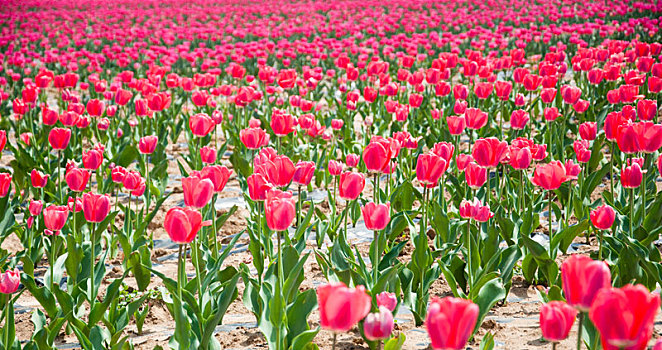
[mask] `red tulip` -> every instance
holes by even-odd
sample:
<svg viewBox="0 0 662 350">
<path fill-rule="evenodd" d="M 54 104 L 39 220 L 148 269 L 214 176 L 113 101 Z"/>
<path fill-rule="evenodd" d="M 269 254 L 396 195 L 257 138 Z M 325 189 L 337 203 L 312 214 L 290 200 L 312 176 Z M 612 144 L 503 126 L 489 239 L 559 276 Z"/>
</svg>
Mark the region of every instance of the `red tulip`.
<svg viewBox="0 0 662 350">
<path fill-rule="evenodd" d="M 295 167 L 291 159 L 284 155 L 272 156 L 272 159 L 266 159 L 263 163 L 255 165 L 255 172 L 263 173 L 271 183 L 278 187 L 286 187 L 292 180 L 295 171 Z"/>
<path fill-rule="evenodd" d="M 210 100 L 210 96 L 208 92 L 204 90 L 200 90 L 202 91 L 196 91 L 192 93 L 191 98 L 192 101 L 195 106 L 199 107 L 206 106 Z"/>
<path fill-rule="evenodd" d="M 196 209 L 173 207 L 166 214 L 164 222 L 164 228 L 173 242 L 179 244 L 187 244 L 193 241 L 201 227 L 210 225 L 211 223 L 207 221 L 203 222 L 202 220 L 202 216 Z"/>
<path fill-rule="evenodd" d="M 580 255 L 572 255 L 562 264 L 561 269 L 563 288 L 566 297 L 567 303 L 582 312 L 587 312 L 591 306 L 595 297 L 600 289 L 610 287 L 611 285 L 611 276 L 609 268 L 605 262 L 601 261 L 595 261 L 586 256 Z"/>
<path fill-rule="evenodd" d="M 597 133 L 597 123 L 595 122 L 585 122 L 579 125 L 579 131 L 580 137 L 584 140 L 590 141 L 595 140 Z"/>
<path fill-rule="evenodd" d="M 85 218 L 88 222 L 100 223 L 106 218 L 110 211 L 110 198 L 106 195 L 87 193 L 83 194 L 83 210 Z"/>
<path fill-rule="evenodd" d="M 322 328 L 337 332 L 347 332 L 369 313 L 371 306 L 371 297 L 367 295 L 363 286 L 358 286 L 355 288 L 349 288 L 343 283 L 334 283 L 317 287 L 317 293 L 320 316 L 320 324 Z"/>
<path fill-rule="evenodd" d="M 199 113 L 190 117 L 189 122 L 189 126 L 194 136 L 202 137 L 206 136 L 215 128 L 216 124 L 213 119 L 204 113 Z"/>
<path fill-rule="evenodd" d="M 356 200 L 363 190 L 365 185 L 365 175 L 361 173 L 351 172 L 347 171 L 340 174 L 339 196 L 346 200 Z"/>
<path fill-rule="evenodd" d="M 4 149 L 6 145 L 7 139 L 5 130 L 0 130 L 0 154 Z"/>
<path fill-rule="evenodd" d="M 89 115 L 94 116 L 101 116 L 103 113 L 105 108 L 105 104 L 103 101 L 96 99 L 92 99 L 87 102 L 87 104 L 86 108 Z"/>
<path fill-rule="evenodd" d="M 295 200 L 290 192 L 284 192 L 277 189 L 271 189 L 267 194 L 265 204 L 265 215 L 268 227 L 274 231 L 287 231 L 296 215 L 296 207 Z"/>
<path fill-rule="evenodd" d="M 653 100 L 639 100 L 637 104 L 637 115 L 640 120 L 645 121 L 652 121 L 656 120 L 657 114 L 657 102 Z"/>
<path fill-rule="evenodd" d="M 33 187 L 38 188 L 43 188 L 47 185 L 49 176 L 48 174 L 44 174 L 41 172 L 35 169 L 33 169 L 31 173 L 31 183 Z"/>
<path fill-rule="evenodd" d="M 490 210 L 489 205 L 484 205 L 476 198 L 474 198 L 473 201 L 468 201 L 465 199 L 461 202 L 459 211 L 462 218 L 470 218 L 475 220 L 479 222 L 486 222 L 495 215 Z"/>
<path fill-rule="evenodd" d="M 271 117 L 270 125 L 274 133 L 278 136 L 285 136 L 294 131 L 294 117 L 290 114 L 276 110 L 275 110 Z"/>
<path fill-rule="evenodd" d="M 600 333 L 602 345 L 605 350 L 645 350 L 653 332 L 655 316 L 660 306 L 660 296 L 656 293 L 651 293 L 642 285 L 627 285 L 621 288 L 605 288 L 598 292 L 590 310 L 589 317 Z"/>
<path fill-rule="evenodd" d="M 662 145 L 662 124 L 655 124 L 649 121 L 640 122 L 632 124 L 635 132 L 638 146 L 641 152 L 648 153 L 655 153 Z"/>
<path fill-rule="evenodd" d="M 577 164 L 571 159 L 568 159 L 564 164 L 565 169 L 566 173 L 566 181 L 571 180 L 575 180 L 579 177 L 578 176 L 581 171 L 581 167 Z"/>
<path fill-rule="evenodd" d="M 117 178 L 122 177 L 122 179 L 122 183 L 125 188 L 130 191 L 136 190 L 139 186 L 142 180 L 142 177 L 140 173 L 136 171 L 131 171 L 129 172 L 125 172 L 121 177 L 121 174 L 116 174 Z"/>
<path fill-rule="evenodd" d="M 473 146 L 472 155 L 475 161 L 480 165 L 487 168 L 496 168 L 503 158 L 508 146 L 507 142 L 501 141 L 494 137 L 488 137 L 490 138 L 478 139 Z"/>
<path fill-rule="evenodd" d="M 296 82 L 297 76 L 296 70 L 292 69 L 283 69 L 285 70 L 281 70 L 278 74 L 277 81 L 279 86 L 284 89 L 290 89 L 294 87 Z"/>
<path fill-rule="evenodd" d="M 123 106 L 127 104 L 130 100 L 132 96 L 133 95 L 131 91 L 126 90 L 122 89 L 118 89 L 115 96 L 115 103 L 121 106 Z"/>
<path fill-rule="evenodd" d="M 547 340 L 551 342 L 559 342 L 567 338 L 577 315 L 578 311 L 562 301 L 552 301 L 541 306 L 539 320 L 543 336 Z"/>
<path fill-rule="evenodd" d="M 416 171 L 417 179 L 426 187 L 431 188 L 436 186 L 447 167 L 447 161 L 433 153 L 425 153 L 419 155 L 417 162 Z"/>
<path fill-rule="evenodd" d="M 31 200 L 28 207 L 31 216 L 37 216 L 41 214 L 43 207 L 43 201 L 39 200 Z"/>
<path fill-rule="evenodd" d="M 250 198 L 254 201 L 262 201 L 266 199 L 267 192 L 271 190 L 272 186 L 261 173 L 254 173 L 247 178 L 247 182 L 249 193 Z"/>
<path fill-rule="evenodd" d="M 395 294 L 384 291 L 380 293 L 375 296 L 378 307 L 384 307 L 391 311 L 391 312 L 394 311 L 397 305 L 397 298 Z"/>
<path fill-rule="evenodd" d="M 426 329 L 431 340 L 431 345 L 433 349 L 454 350 L 463 350 L 475 327 L 479 311 L 479 307 L 470 300 L 451 297 L 440 299 L 432 296 L 425 323 Z"/>
<path fill-rule="evenodd" d="M 643 175 L 641 167 L 638 163 L 634 162 L 632 165 L 624 167 L 621 172 L 621 182 L 624 188 L 636 188 L 640 186 L 643 179 Z"/>
<path fill-rule="evenodd" d="M 559 188 L 561 184 L 567 180 L 567 177 L 565 165 L 559 161 L 552 161 L 547 164 L 538 164 L 535 170 L 533 178 L 531 180 L 534 184 L 547 190 L 554 190 Z"/>
<path fill-rule="evenodd" d="M 581 96 L 582 92 L 580 88 L 573 86 L 566 85 L 562 87 L 561 88 L 561 92 L 563 100 L 566 104 L 574 105 L 579 99 Z"/>
<path fill-rule="evenodd" d="M 511 128 L 515 130 L 520 130 L 524 129 L 526 125 L 529 121 L 530 120 L 529 113 L 524 110 L 519 109 L 512 112 L 510 120 Z"/>
<path fill-rule="evenodd" d="M 60 150 L 66 149 L 68 145 L 71 135 L 71 130 L 64 128 L 53 128 L 49 133 L 48 139 L 50 144 L 53 149 Z"/>
<path fill-rule="evenodd" d="M 453 135 L 459 135 L 463 132 L 466 127 L 466 121 L 464 116 L 460 116 L 456 117 L 452 116 L 448 116 L 447 118 L 447 122 L 450 134 Z"/>
<path fill-rule="evenodd" d="M 604 124 L 603 129 L 604 129 L 607 140 L 613 141 L 617 140 L 619 134 L 619 130 L 621 126 L 627 124 L 628 118 L 619 112 L 612 112 L 607 114 Z"/>
<path fill-rule="evenodd" d="M 62 206 L 50 205 L 43 210 L 44 224 L 46 228 L 52 231 L 60 231 L 64 226 L 68 217 L 69 210 L 66 206 Z"/>
<path fill-rule="evenodd" d="M 196 174 L 192 174 L 188 177 L 182 178 L 182 185 L 184 196 L 185 205 L 196 208 L 203 208 L 208 204 L 214 191 L 214 185 L 211 180 L 202 178 Z"/>
<path fill-rule="evenodd" d="M 344 167 L 343 163 L 335 160 L 330 160 L 328 164 L 328 168 L 329 174 L 333 176 L 337 176 L 341 174 L 344 168 Z M 356 155 L 351 154 L 347 156 L 348 163 L 350 160 L 350 156 L 355 156 L 356 158 L 356 162 L 355 167 L 358 162 L 359 157 Z"/>
<path fill-rule="evenodd" d="M 11 294 L 17 291 L 20 283 L 20 270 L 14 268 L 13 270 L 7 269 L 4 273 L 0 274 L 0 293 L 5 294 Z"/>
<path fill-rule="evenodd" d="M 350 153 L 351 154 L 347 154 L 346 159 L 346 165 L 349 167 L 357 167 L 360 160 L 360 158 L 358 155 Z M 337 175 L 341 174 L 340 173 L 339 171 L 338 174 L 334 174 Z M 340 169 L 341 171 L 342 169 L 342 164 Z"/>
<path fill-rule="evenodd" d="M 467 108 L 465 112 L 466 127 L 474 130 L 478 130 L 487 125 L 488 118 L 488 114 L 476 108 Z"/>
<path fill-rule="evenodd" d="M 232 170 L 229 170 L 227 167 L 219 165 L 212 166 L 206 166 L 201 170 L 200 174 L 203 179 L 208 179 L 212 181 L 213 185 L 213 190 L 217 193 L 222 192 L 228 181 L 228 180 L 232 173 Z"/>
<path fill-rule="evenodd" d="M 204 146 L 200 148 L 200 154 L 202 162 L 206 164 L 212 164 L 216 161 L 217 157 L 217 152 L 215 148 L 207 146 Z"/>
<path fill-rule="evenodd" d="M 372 230 L 381 230 L 385 229 L 390 220 L 390 204 L 377 204 L 373 202 L 369 202 L 364 206 L 361 209 L 365 223 L 367 229 Z"/>
<path fill-rule="evenodd" d="M 544 119 L 547 121 L 555 121 L 559 116 L 560 118 L 560 113 L 556 107 L 548 107 L 543 110 Z"/>
<path fill-rule="evenodd" d="M 95 170 L 99 168 L 103 162 L 103 153 L 99 150 L 93 149 L 83 153 L 82 160 L 84 168 L 91 170 Z"/>
<path fill-rule="evenodd" d="M 496 81 L 494 86 L 495 90 L 495 92 L 498 98 L 503 101 L 507 101 L 512 91 L 513 85 L 512 87 L 512 82 L 508 81 Z"/>
<path fill-rule="evenodd" d="M 240 131 L 240 139 L 243 144 L 249 149 L 257 149 L 261 147 L 269 145 L 269 136 L 266 131 L 258 127 L 251 127 Z"/>
<path fill-rule="evenodd" d="M 368 171 L 377 172 L 381 172 L 386 166 L 390 160 L 389 150 L 383 143 L 379 142 L 370 142 L 365 148 L 363 152 L 363 160 L 367 167 Z"/>
<path fill-rule="evenodd" d="M 90 173 L 88 170 L 74 167 L 68 170 L 65 175 L 65 179 L 68 186 L 71 190 L 76 192 L 80 192 L 84 191 L 88 183 L 90 177 Z"/>
<path fill-rule="evenodd" d="M 392 333 L 394 326 L 393 316 L 390 310 L 382 306 L 377 313 L 369 313 L 366 317 L 363 324 L 363 329 L 366 339 L 373 341 L 384 339 L 388 338 Z"/>
<path fill-rule="evenodd" d="M 154 152 L 158 142 L 158 136 L 150 135 L 142 137 L 139 141 L 138 146 L 140 153 L 145 154 L 151 154 Z"/>
<path fill-rule="evenodd" d="M 509 164 L 513 167 L 513 169 L 519 170 L 523 170 L 528 169 L 532 161 L 532 154 L 530 148 L 527 147 L 521 148 L 514 146 L 510 146 L 509 149 L 510 156 L 510 160 Z"/>
<path fill-rule="evenodd" d="M 611 206 L 607 205 L 603 205 L 598 207 L 590 212 L 590 218 L 593 226 L 601 230 L 607 230 L 611 228 L 614 222 L 615 218 L 615 210 Z"/>
<path fill-rule="evenodd" d="M 0 173 L 0 197 L 6 197 L 9 192 L 10 185 L 12 180 L 12 174 L 8 173 Z"/>
<path fill-rule="evenodd" d="M 464 170 L 465 174 L 465 178 L 469 187 L 475 190 L 480 188 L 486 183 L 487 179 L 487 169 L 479 165 L 472 161 L 466 165 Z"/>
<path fill-rule="evenodd" d="M 296 164 L 293 176 L 293 181 L 299 185 L 303 186 L 307 186 L 311 181 L 314 174 L 315 168 L 315 163 L 311 161 L 300 161 Z"/>
</svg>

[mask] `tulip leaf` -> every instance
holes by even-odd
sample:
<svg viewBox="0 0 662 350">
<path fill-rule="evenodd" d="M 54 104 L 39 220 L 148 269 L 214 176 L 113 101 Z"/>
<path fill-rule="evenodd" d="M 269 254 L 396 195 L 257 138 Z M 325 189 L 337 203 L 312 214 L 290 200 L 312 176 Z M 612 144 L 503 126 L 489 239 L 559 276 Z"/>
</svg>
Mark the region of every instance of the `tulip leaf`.
<svg viewBox="0 0 662 350">
<path fill-rule="evenodd" d="M 505 289 L 502 283 L 498 278 L 494 278 L 483 285 L 474 301 L 479 307 L 479 313 L 476 325 L 474 329 L 474 335 L 480 327 L 485 317 L 491 308 L 500 300 L 504 299 L 506 295 Z"/>
<path fill-rule="evenodd" d="M 586 231 L 589 227 L 589 219 L 585 219 L 576 224 L 566 227 L 560 231 L 554 234 L 552 238 L 551 243 L 552 250 L 556 250 L 557 247 L 565 254 L 568 248 L 574 239 L 576 237 L 581 233 Z"/>
<path fill-rule="evenodd" d="M 392 338 L 385 342 L 384 346 L 384 350 L 401 350 L 405 342 L 406 338 L 405 334 L 403 333 L 399 333 L 398 335 Z"/>
</svg>

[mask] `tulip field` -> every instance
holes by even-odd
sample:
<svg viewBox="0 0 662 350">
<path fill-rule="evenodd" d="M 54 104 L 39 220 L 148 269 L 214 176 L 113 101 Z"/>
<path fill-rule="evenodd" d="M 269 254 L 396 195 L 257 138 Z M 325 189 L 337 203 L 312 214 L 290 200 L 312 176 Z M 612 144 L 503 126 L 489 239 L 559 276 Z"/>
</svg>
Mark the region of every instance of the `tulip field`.
<svg viewBox="0 0 662 350">
<path fill-rule="evenodd" d="M 662 112 L 662 2 L 649 0 L 492 0 L 330 1 L 76 0 L 1 0 L 0 17 L 0 350 L 84 349 L 89 350 L 175 349 L 372 350 L 427 349 L 442 350 L 547 349 L 662 350 Z"/>
</svg>

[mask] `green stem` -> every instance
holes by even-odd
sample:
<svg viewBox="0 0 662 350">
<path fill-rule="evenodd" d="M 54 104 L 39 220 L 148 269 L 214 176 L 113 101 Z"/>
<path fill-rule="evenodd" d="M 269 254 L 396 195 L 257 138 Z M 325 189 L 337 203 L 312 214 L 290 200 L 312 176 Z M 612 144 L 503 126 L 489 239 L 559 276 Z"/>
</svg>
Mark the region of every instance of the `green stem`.
<svg viewBox="0 0 662 350">
<path fill-rule="evenodd" d="M 614 189 L 614 170 L 613 172 L 614 164 L 614 158 L 615 154 L 614 143 L 612 140 L 611 144 L 611 148 L 610 167 L 610 188 L 612 196 L 612 198 L 615 198 Z"/>
<path fill-rule="evenodd" d="M 301 190 L 301 186 L 298 186 L 298 190 L 297 197 L 298 195 L 296 218 L 296 227 L 299 228 L 300 220 L 300 216 L 302 209 L 302 201 Z"/>
<path fill-rule="evenodd" d="M 62 183 L 60 167 L 61 161 L 61 152 L 59 149 L 57 153 L 58 154 L 56 168 L 57 168 L 58 180 L 58 188 L 60 203 L 64 203 L 63 200 Z"/>
<path fill-rule="evenodd" d="M 598 260 L 602 260 L 603 254 L 603 243 L 602 245 L 603 239 L 603 232 L 601 231 L 597 232 L 597 233 L 599 240 L 599 247 L 598 256 Z"/>
<path fill-rule="evenodd" d="M 9 331 L 10 327 L 9 322 L 9 307 L 11 299 L 11 294 L 7 294 L 6 297 L 6 303 L 4 311 L 5 311 L 5 325 L 4 330 L 5 328 L 5 339 L 4 344 L 6 349 L 8 349 L 12 346 L 9 343 L 10 334 Z"/>
<path fill-rule="evenodd" d="M 281 301 L 287 305 L 287 301 L 285 301 L 282 289 L 283 287 L 283 274 L 282 253 L 281 249 L 282 231 L 278 231 L 278 262 L 277 260 L 278 266 L 278 277 L 277 281 L 278 285 L 278 290 L 280 294 Z M 277 350 L 281 349 L 282 342 L 281 335 L 281 330 L 282 326 L 280 321 L 277 327 Z"/>
<path fill-rule="evenodd" d="M 580 312 L 578 316 L 578 324 L 577 343 L 577 350 L 581 350 L 582 340 L 583 321 L 584 317 L 584 313 L 582 312 Z"/>
<path fill-rule="evenodd" d="M 551 246 L 552 238 L 553 238 L 552 217 L 552 195 L 551 191 L 548 191 L 548 226 L 549 230 L 550 248 Z M 551 250 L 552 258 L 556 258 L 555 257 L 554 249 Z"/>
<path fill-rule="evenodd" d="M 519 202 L 520 206 L 519 204 L 520 215 L 523 211 L 524 205 L 523 193 L 524 185 L 523 178 L 524 170 L 523 170 L 521 171 L 520 172 L 520 180 Z"/>
<path fill-rule="evenodd" d="M 95 224 L 91 223 L 90 241 L 91 243 L 91 251 L 90 268 L 91 266 L 90 275 L 90 310 L 93 310 L 96 298 L 95 293 L 95 286 L 94 273 L 96 253 L 95 252 L 95 233 L 94 235 L 95 228 Z"/>
<path fill-rule="evenodd" d="M 379 235 L 378 230 L 374 230 L 374 239 L 373 239 L 375 251 L 374 252 L 373 273 L 373 281 L 374 285 L 376 285 L 378 277 L 379 277 L 379 261 L 380 257 L 379 246 Z"/>
<path fill-rule="evenodd" d="M 644 154 L 644 167 L 642 170 L 643 175 L 642 186 L 640 190 L 642 199 L 642 222 L 644 218 L 645 220 L 646 214 L 646 190 L 647 172 L 648 164 L 647 160 L 648 158 L 648 154 Z"/>
<path fill-rule="evenodd" d="M 375 173 L 374 175 L 374 179 L 373 183 L 374 191 L 373 198 L 376 204 L 379 204 L 379 194 L 378 196 L 379 190 L 379 173 Z"/>
<path fill-rule="evenodd" d="M 183 245 L 180 244 L 178 247 L 179 252 L 178 253 L 178 277 L 177 290 L 180 303 L 182 302 L 182 284 L 184 283 L 183 279 L 185 278 L 184 263 L 184 258 L 182 254 L 183 250 Z"/>
<path fill-rule="evenodd" d="M 633 223 L 634 221 L 634 188 L 631 188 L 630 199 L 630 232 L 629 232 L 631 237 L 634 237 Z"/>
<path fill-rule="evenodd" d="M 200 252 L 199 241 L 198 239 L 194 239 L 192 247 L 192 254 L 193 264 L 195 268 L 196 272 L 196 280 L 197 284 L 198 296 L 200 303 L 200 307 L 202 308 L 203 299 L 201 281 L 202 276 L 200 270 L 200 257 L 199 259 Z"/>
<path fill-rule="evenodd" d="M 471 234 L 470 230 L 471 226 L 471 221 L 470 217 L 467 221 L 467 229 L 466 234 L 465 241 L 467 252 L 467 256 L 466 256 L 468 272 L 467 274 L 468 292 L 469 293 L 473 292 L 472 287 L 472 274 L 471 251 Z"/>
<path fill-rule="evenodd" d="M 57 237 L 55 232 L 54 232 L 51 237 L 51 264 L 50 268 L 51 282 L 51 289 L 54 293 L 55 286 L 54 271 L 55 260 L 57 252 Z"/>
</svg>

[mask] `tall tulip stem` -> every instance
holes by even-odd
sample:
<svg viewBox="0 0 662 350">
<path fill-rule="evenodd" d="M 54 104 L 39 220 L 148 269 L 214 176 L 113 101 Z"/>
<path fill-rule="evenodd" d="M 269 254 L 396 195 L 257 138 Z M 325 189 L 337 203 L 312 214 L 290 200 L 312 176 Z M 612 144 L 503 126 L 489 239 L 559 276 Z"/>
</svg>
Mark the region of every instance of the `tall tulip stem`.
<svg viewBox="0 0 662 350">
<path fill-rule="evenodd" d="M 179 244 L 178 251 L 179 249 L 178 256 L 178 270 L 177 287 L 178 297 L 181 304 L 182 298 L 182 290 L 181 292 L 183 281 L 183 276 L 185 276 L 184 267 L 184 258 L 182 254 L 183 249 L 183 245 Z"/>
<path fill-rule="evenodd" d="M 284 300 L 284 295 L 282 290 L 283 286 L 283 273 L 284 275 L 283 269 L 282 256 L 281 245 L 282 235 L 283 231 L 278 231 L 277 237 L 278 241 L 277 243 L 278 247 L 278 262 L 277 260 L 278 268 L 278 280 L 277 278 L 278 287 L 277 288 L 280 294 L 281 301 L 287 306 L 287 301 Z M 277 349 L 281 349 L 281 330 L 282 326 L 279 321 L 279 323 L 277 326 Z"/>
<path fill-rule="evenodd" d="M 56 165 L 58 177 L 58 188 L 60 203 L 64 203 L 63 198 L 61 172 L 60 168 L 61 160 L 61 152 L 59 149 L 57 152 L 57 163 Z"/>
<path fill-rule="evenodd" d="M 466 258 L 467 262 L 467 268 L 468 270 L 467 275 L 468 293 L 472 292 L 472 274 L 471 251 L 471 221 L 470 217 L 467 221 L 467 228 L 465 240 L 466 244 L 467 254 Z"/>
<path fill-rule="evenodd" d="M 193 243 L 192 250 L 192 254 L 193 264 L 195 268 L 196 272 L 196 278 L 198 293 L 198 297 L 202 308 L 203 299 L 201 281 L 202 278 L 200 268 L 200 244 L 196 238 Z"/>
<path fill-rule="evenodd" d="M 631 237 L 634 237 L 633 223 L 634 221 L 634 188 L 631 188 L 630 199 L 630 231 L 629 233 Z"/>
<path fill-rule="evenodd" d="M 583 321 L 584 317 L 584 312 L 579 312 L 578 319 L 577 317 L 578 324 L 577 343 L 577 350 L 581 350 L 582 340 Z"/>
<path fill-rule="evenodd" d="M 374 239 L 373 239 L 375 250 L 374 255 L 373 276 L 373 283 L 376 285 L 378 277 L 379 277 L 379 261 L 380 257 L 379 246 L 379 234 L 378 230 L 374 230 Z"/>
<path fill-rule="evenodd" d="M 549 233 L 550 247 L 552 246 L 551 244 L 553 236 L 552 219 L 552 192 L 548 190 L 548 223 Z M 555 254 L 553 248 L 552 249 L 552 253 L 551 251 L 552 258 L 555 258 Z"/>
<path fill-rule="evenodd" d="M 373 184 L 374 188 L 374 195 L 373 193 L 374 200 L 376 204 L 379 204 L 379 173 L 375 173 L 374 176 L 374 180 Z"/>
<path fill-rule="evenodd" d="M 610 188 L 612 196 L 612 197 L 616 196 L 614 194 L 614 166 L 615 148 L 613 140 L 611 143 L 611 148 L 610 167 Z"/>
<path fill-rule="evenodd" d="M 91 245 L 91 249 L 90 268 L 91 266 L 90 275 L 90 310 L 93 310 L 96 298 L 95 293 L 95 283 L 94 278 L 95 258 L 95 223 L 92 222 L 91 224 L 90 239 Z M 75 215 L 75 209 L 74 212 Z"/>
</svg>

